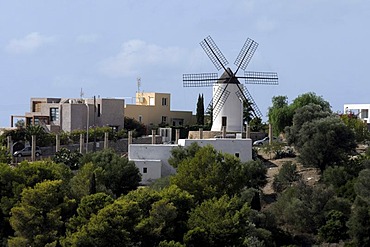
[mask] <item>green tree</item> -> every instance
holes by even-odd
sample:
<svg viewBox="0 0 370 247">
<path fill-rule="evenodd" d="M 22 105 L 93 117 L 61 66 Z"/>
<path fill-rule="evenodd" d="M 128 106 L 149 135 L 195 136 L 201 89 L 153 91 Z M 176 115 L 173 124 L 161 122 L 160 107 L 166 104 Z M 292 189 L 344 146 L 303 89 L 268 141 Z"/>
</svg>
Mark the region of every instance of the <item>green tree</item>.
<svg viewBox="0 0 370 247">
<path fill-rule="evenodd" d="M 11 210 L 12 215 L 9 222 L 15 231 L 15 237 L 10 238 L 8 242 L 9 246 L 57 246 L 59 239 L 64 233 L 63 231 L 64 227 L 63 217 L 66 211 L 70 210 L 73 201 L 71 201 L 65 197 L 65 193 L 63 188 L 63 184 L 61 180 L 57 180 L 53 181 L 46 181 L 36 184 L 34 188 L 27 188 L 23 190 L 20 203 Z"/>
<path fill-rule="evenodd" d="M 145 125 L 136 120 L 132 118 L 125 117 L 124 120 L 124 128 L 128 131 L 134 131 L 134 137 L 139 137 L 145 135 L 147 130 L 146 129 Z"/>
<path fill-rule="evenodd" d="M 249 124 L 253 118 L 253 115 L 255 115 L 255 113 L 251 103 L 247 100 L 243 100 L 243 125 L 245 122 Z M 258 118 L 257 116 L 256 118 Z"/>
<path fill-rule="evenodd" d="M 22 190 L 26 188 L 33 188 L 38 183 L 48 180 L 63 180 L 63 188 L 67 188 L 69 180 L 72 176 L 70 169 L 65 166 L 48 161 L 39 161 L 30 163 L 25 161 L 15 167 L 10 167 L 9 165 L 0 163 L 0 205 L 1 209 L 0 214 L 0 238 L 5 239 L 14 234 L 13 231 L 9 224 L 10 211 L 21 198 Z"/>
<path fill-rule="evenodd" d="M 196 153 L 200 148 L 200 146 L 196 143 L 195 142 L 193 143 L 187 147 L 180 146 L 176 147 L 171 150 L 171 156 L 168 160 L 169 164 L 176 168 L 177 168 L 182 161 L 186 159 L 190 159 L 194 157 Z"/>
<path fill-rule="evenodd" d="M 269 122 L 272 126 L 274 135 L 277 135 L 284 131 L 284 130 L 286 126 L 290 126 L 292 123 L 293 116 L 293 112 L 290 108 L 288 104 L 288 100 L 287 96 L 274 96 L 272 99 L 272 106 L 268 108 L 268 118 Z"/>
<path fill-rule="evenodd" d="M 104 193 L 97 193 L 92 195 L 88 195 L 82 198 L 78 206 L 77 210 L 77 214 L 70 218 L 66 224 L 67 231 L 66 233 L 66 237 L 63 241 L 63 244 L 66 245 L 71 244 L 71 237 L 73 233 L 79 231 L 82 226 L 88 223 L 91 217 L 96 214 L 102 209 L 108 205 L 112 204 L 115 201 L 110 196 Z"/>
<path fill-rule="evenodd" d="M 56 152 L 52 159 L 55 163 L 62 163 L 69 167 L 70 169 L 74 170 L 79 168 L 80 164 L 79 165 L 79 160 L 82 156 L 83 155 L 76 150 L 74 151 L 70 151 L 70 150 L 65 148 L 61 148 L 58 152 Z"/>
<path fill-rule="evenodd" d="M 258 117 L 254 117 L 256 118 L 250 119 L 252 120 L 248 123 L 250 127 L 251 131 L 255 132 L 262 131 L 264 129 L 265 125 L 265 124 L 262 123 L 262 119 Z"/>
<path fill-rule="evenodd" d="M 150 205 L 140 203 L 142 212 L 150 212 L 148 213 L 144 213 L 141 220 L 136 229 L 138 234 L 140 235 L 143 242 L 143 246 L 152 246 L 164 240 L 173 240 L 178 242 L 182 242 L 183 236 L 187 230 L 187 226 L 188 214 L 194 206 L 194 199 L 189 193 L 180 189 L 176 186 L 172 185 L 156 194 L 151 195 L 157 195 L 157 197 L 148 197 L 152 199 Z M 138 199 L 141 197 L 132 198 L 130 193 L 126 198 L 130 197 L 130 199 L 139 202 L 143 202 L 144 198 Z M 148 193 L 151 190 L 147 190 Z"/>
<path fill-rule="evenodd" d="M 81 162 L 83 163 L 91 162 L 95 165 L 103 169 L 103 173 L 101 179 L 107 189 L 111 190 L 117 198 L 123 194 L 127 194 L 128 192 L 137 188 L 141 179 L 141 175 L 138 169 L 133 162 L 128 161 L 128 159 L 120 156 L 110 149 L 106 149 L 101 151 L 89 154 L 84 157 Z"/>
<path fill-rule="evenodd" d="M 291 162 L 284 162 L 278 174 L 274 175 L 274 178 L 272 186 L 275 192 L 280 193 L 297 181 L 302 178 L 301 177 L 297 171 L 297 166 Z"/>
<path fill-rule="evenodd" d="M 370 139 L 370 133 L 366 123 L 353 114 L 343 114 L 339 116 L 346 125 L 347 126 L 354 131 L 357 143 L 358 142 L 359 143 L 364 142 Z"/>
<path fill-rule="evenodd" d="M 299 158 L 303 165 L 317 167 L 323 172 L 327 166 L 340 165 L 348 160 L 348 155 L 352 153 L 355 149 L 356 145 L 354 133 L 338 118 L 332 115 L 327 111 L 322 111 L 320 106 L 316 105 L 307 105 L 297 110 L 293 120 L 293 126 L 287 129 L 287 139 L 289 144 L 294 144 L 300 154 Z"/>
<path fill-rule="evenodd" d="M 319 228 L 326 224 L 325 215 L 332 210 L 340 211 L 345 214 L 348 214 L 349 205 L 344 203 L 337 203 L 338 201 L 333 190 L 322 185 L 319 185 L 312 187 L 301 182 L 296 185 L 291 186 L 281 193 L 276 203 L 272 204 L 269 210 L 276 218 L 279 225 L 289 230 L 289 232 L 296 234 L 311 233 L 316 234 Z M 343 207 L 338 207 L 338 205 L 342 205 Z"/>
<path fill-rule="evenodd" d="M 318 230 L 319 236 L 321 239 L 327 242 L 332 243 L 336 243 L 340 241 L 340 240 L 347 239 L 348 235 L 347 232 L 348 228 L 346 226 L 346 221 L 348 220 L 342 212 L 334 210 L 333 210 L 328 213 L 328 214 L 326 218 L 326 223 Z"/>
<path fill-rule="evenodd" d="M 97 214 L 93 214 L 88 223 L 84 225 L 76 232 L 70 235 L 63 244 L 66 246 L 112 246 L 112 247 L 119 246 L 138 246 L 141 238 L 135 232 L 135 227 L 138 223 L 141 217 L 141 211 L 139 207 L 139 204 L 133 201 L 127 200 L 123 197 L 121 197 L 98 211 Z"/>
<path fill-rule="evenodd" d="M 45 130 L 41 125 L 28 125 L 26 128 L 25 139 L 30 143 L 32 143 L 32 136 L 33 134 L 36 138 L 36 145 L 41 146 L 47 146 L 51 144 L 55 139 L 53 139 L 52 135 L 48 134 Z"/>
<path fill-rule="evenodd" d="M 240 192 L 246 186 L 251 186 L 255 187 L 266 183 L 266 178 L 265 176 L 266 170 L 261 163 L 256 163 L 252 161 L 248 163 L 242 163 L 240 160 L 229 154 L 223 154 L 215 150 L 212 146 L 208 145 L 199 149 L 194 158 L 190 159 L 186 159 L 182 161 L 177 170 L 177 174 L 171 177 L 171 183 L 176 185 L 180 188 L 187 191 L 191 194 L 195 196 L 196 202 L 215 197 L 220 197 L 225 194 L 232 196 L 235 194 Z"/>
<path fill-rule="evenodd" d="M 204 106 L 204 99 L 203 94 L 199 94 L 197 103 L 196 112 L 197 125 L 204 125 L 204 111 L 205 113 Z"/>
<path fill-rule="evenodd" d="M 104 171 L 103 168 L 97 166 L 92 163 L 87 163 L 80 168 L 75 175 L 70 181 L 70 188 L 71 196 L 76 199 L 79 200 L 88 195 L 91 194 L 91 179 L 95 173 L 95 186 L 96 192 L 103 192 L 113 194 L 105 185 Z"/>
<path fill-rule="evenodd" d="M 358 177 L 354 185 L 354 188 L 357 196 L 361 198 L 361 200 L 362 200 L 366 202 L 370 205 L 370 169 L 365 169 L 360 172 Z"/>
<path fill-rule="evenodd" d="M 5 146 L 1 146 L 1 143 L 0 146 L 0 163 L 10 164 L 11 160 L 11 155 L 8 150 Z"/>
<path fill-rule="evenodd" d="M 7 238 L 14 233 L 11 227 L 9 221 L 11 207 L 12 208 L 18 200 L 18 196 L 15 194 L 14 187 L 15 184 L 21 183 L 22 179 L 15 171 L 15 169 L 4 163 L 0 163 L 0 199 L 1 197 L 0 204 L 0 246 L 6 246 Z"/>
<path fill-rule="evenodd" d="M 287 127 L 285 131 L 287 135 L 286 136 L 288 143 L 289 144 L 293 144 L 299 147 L 303 145 L 303 141 L 298 138 L 299 137 L 299 133 L 305 123 L 311 122 L 315 120 L 325 118 L 331 116 L 332 116 L 330 112 L 326 111 L 323 111 L 321 107 L 318 105 L 313 104 L 309 104 L 298 109 L 296 111 L 293 118 L 293 123 L 291 126 Z"/>
<path fill-rule="evenodd" d="M 369 236 L 370 228 L 370 207 L 368 203 L 364 201 L 359 197 L 357 197 L 352 207 L 352 212 L 349 220 L 347 224 L 349 229 L 349 234 L 351 239 L 354 246 L 370 246 L 370 234 Z"/>
<path fill-rule="evenodd" d="M 252 211 L 247 204 L 240 203 L 240 200 L 236 197 L 230 198 L 225 195 L 218 199 L 214 198 L 205 201 L 194 209 L 190 214 L 188 224 L 189 230 L 184 237 L 185 244 L 188 246 L 251 246 L 250 243 L 253 240 L 260 245 L 252 245 L 254 246 L 258 246 L 266 244 L 270 241 L 271 233 L 264 229 L 258 229 L 253 222 L 250 221 L 249 217 Z"/>
<path fill-rule="evenodd" d="M 321 96 L 316 95 L 314 92 L 309 92 L 298 96 L 296 99 L 294 99 L 291 105 L 292 110 L 294 111 L 307 105 L 312 104 L 318 105 L 320 106 L 322 111 L 329 112 L 331 112 L 331 108 L 330 103 L 323 99 L 323 97 Z"/>
</svg>

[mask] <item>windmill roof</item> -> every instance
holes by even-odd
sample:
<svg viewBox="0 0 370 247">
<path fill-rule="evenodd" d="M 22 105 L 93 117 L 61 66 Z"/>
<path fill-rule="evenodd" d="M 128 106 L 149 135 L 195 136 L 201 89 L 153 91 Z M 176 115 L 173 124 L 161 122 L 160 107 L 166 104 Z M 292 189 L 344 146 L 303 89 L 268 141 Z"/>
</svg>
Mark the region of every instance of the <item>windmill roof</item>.
<svg viewBox="0 0 370 247">
<path fill-rule="evenodd" d="M 218 83 L 225 83 L 240 84 L 240 83 L 236 77 L 234 75 L 231 69 L 229 68 L 227 68 L 221 76 L 217 82 Z M 231 74 L 232 78 L 230 80 L 230 76 Z"/>
</svg>

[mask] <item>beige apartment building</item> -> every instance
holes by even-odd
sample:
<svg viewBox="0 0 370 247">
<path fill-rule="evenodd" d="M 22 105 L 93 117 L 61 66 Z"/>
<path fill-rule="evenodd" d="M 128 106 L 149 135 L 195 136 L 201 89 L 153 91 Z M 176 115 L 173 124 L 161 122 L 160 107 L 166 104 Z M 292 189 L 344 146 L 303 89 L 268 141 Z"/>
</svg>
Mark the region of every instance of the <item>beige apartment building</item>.
<svg viewBox="0 0 370 247">
<path fill-rule="evenodd" d="M 171 111 L 170 103 L 171 101 L 169 93 L 148 93 L 140 92 L 136 93 L 135 104 L 125 104 L 125 117 L 133 118 L 147 126 L 157 125 L 162 124 L 173 126 L 182 126 L 194 124 L 196 123 L 196 119 L 194 115 L 193 117 L 192 111 Z"/>
<path fill-rule="evenodd" d="M 73 130 L 85 130 L 88 128 L 95 126 L 100 127 L 105 126 L 109 126 L 113 129 L 118 130 L 124 127 L 124 99 L 104 98 L 89 98 L 85 99 L 77 98 L 72 99 L 70 98 L 31 98 L 30 103 L 30 112 L 26 112 L 24 116 L 11 116 L 11 126 L 13 126 L 14 117 L 24 117 L 26 125 L 42 125 L 50 131 L 53 132 L 57 132 L 61 131 L 70 132 Z"/>
</svg>

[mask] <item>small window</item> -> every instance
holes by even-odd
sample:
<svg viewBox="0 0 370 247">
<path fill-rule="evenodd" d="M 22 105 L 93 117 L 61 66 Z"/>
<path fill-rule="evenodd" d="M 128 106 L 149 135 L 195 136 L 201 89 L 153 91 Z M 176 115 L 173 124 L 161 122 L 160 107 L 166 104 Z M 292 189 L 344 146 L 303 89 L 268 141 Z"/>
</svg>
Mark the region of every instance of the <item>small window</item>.
<svg viewBox="0 0 370 247">
<path fill-rule="evenodd" d="M 239 158 L 239 153 L 235 153 L 235 157 Z"/>
<path fill-rule="evenodd" d="M 368 109 L 362 109 L 361 112 L 361 118 L 364 119 L 364 118 L 368 118 Z"/>
<path fill-rule="evenodd" d="M 162 98 L 162 106 L 166 106 L 167 104 L 167 98 Z"/>
<path fill-rule="evenodd" d="M 142 120 L 142 115 L 139 115 L 138 118 L 138 120 L 141 124 Z"/>
<path fill-rule="evenodd" d="M 100 117 L 101 115 L 101 106 L 99 103 L 97 106 L 97 116 Z"/>
<path fill-rule="evenodd" d="M 144 167 L 143 169 L 143 173 L 147 173 L 147 167 Z"/>
<path fill-rule="evenodd" d="M 167 123 L 167 117 L 166 116 L 162 116 L 162 123 Z"/>
</svg>

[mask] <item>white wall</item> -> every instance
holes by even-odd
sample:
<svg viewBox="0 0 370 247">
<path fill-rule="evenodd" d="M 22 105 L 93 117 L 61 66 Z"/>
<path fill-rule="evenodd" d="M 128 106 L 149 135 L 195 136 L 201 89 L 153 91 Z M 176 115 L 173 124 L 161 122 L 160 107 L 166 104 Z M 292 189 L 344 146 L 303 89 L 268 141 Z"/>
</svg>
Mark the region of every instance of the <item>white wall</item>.
<svg viewBox="0 0 370 247">
<path fill-rule="evenodd" d="M 215 138 L 217 139 L 180 139 L 179 141 L 179 145 L 187 147 L 188 146 L 192 144 L 190 143 L 196 142 L 200 147 L 205 146 L 209 144 L 213 146 L 217 151 L 220 151 L 224 153 L 228 153 L 234 155 L 239 152 L 239 157 L 242 162 L 244 162 L 252 160 L 252 140 L 248 138 L 249 139 L 239 139 L 219 138 L 221 139 Z"/>
<path fill-rule="evenodd" d="M 161 161 L 161 166 L 159 167 L 155 164 L 150 168 L 156 170 L 155 172 L 153 171 L 156 175 L 158 171 L 161 175 L 163 177 L 176 173 L 176 169 L 169 165 L 168 160 L 171 155 L 171 151 L 174 147 L 178 147 L 178 145 L 170 144 L 167 145 L 163 144 L 130 144 L 128 150 L 128 158 L 130 161 L 134 161 L 137 166 L 144 160 L 149 161 L 157 160 Z M 155 163 L 147 163 L 150 165 Z M 152 176 L 151 179 L 155 179 Z M 142 170 L 139 171 L 142 173 Z M 149 179 L 149 176 L 146 177 Z M 138 160 L 138 165 L 137 163 Z"/>
<path fill-rule="evenodd" d="M 370 123 L 370 104 L 344 104 L 344 114 L 352 113 L 358 116 L 358 118 L 359 118 L 367 122 L 368 123 Z"/>
<path fill-rule="evenodd" d="M 135 164 L 138 168 L 142 176 L 142 180 L 141 183 L 144 184 L 148 184 L 154 180 L 160 178 L 161 178 L 161 168 L 162 164 L 161 160 L 134 160 Z M 146 167 L 146 173 L 144 170 Z"/>
<path fill-rule="evenodd" d="M 171 166 L 168 162 L 168 160 L 171 156 L 171 150 L 179 146 L 174 144 L 130 144 L 128 150 L 128 159 L 134 162 L 139 169 L 142 176 L 142 183 L 146 184 L 156 179 L 176 173 L 176 169 Z M 238 153 L 241 161 L 244 162 L 252 160 L 252 139 L 233 139 L 226 138 L 222 139 L 179 139 L 179 145 L 182 146 L 186 147 L 195 142 L 200 146 L 212 145 L 216 150 L 233 155 Z M 147 168 L 147 173 L 143 173 L 143 167 Z"/>
</svg>

